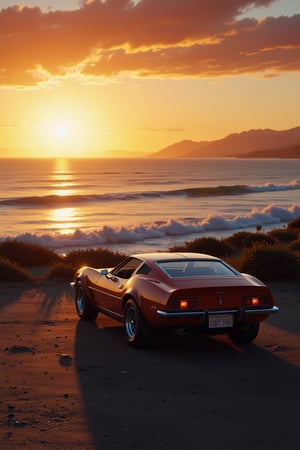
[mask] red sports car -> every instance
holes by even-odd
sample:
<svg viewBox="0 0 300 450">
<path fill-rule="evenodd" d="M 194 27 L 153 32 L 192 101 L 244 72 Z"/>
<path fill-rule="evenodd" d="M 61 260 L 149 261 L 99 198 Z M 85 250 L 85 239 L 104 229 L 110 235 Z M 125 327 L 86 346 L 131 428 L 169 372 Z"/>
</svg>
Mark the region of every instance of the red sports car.
<svg viewBox="0 0 300 450">
<path fill-rule="evenodd" d="M 258 334 L 260 322 L 266 319 L 269 315 L 278 311 L 269 288 L 255 277 L 240 273 L 221 259 L 206 254 L 190 253 L 150 253 L 132 255 L 112 269 L 108 268 L 99 269 L 88 267 L 80 268 L 76 273 L 72 285 L 75 289 L 75 302 L 78 315 L 81 319 L 94 320 L 100 312 L 122 322 L 127 342 L 133 347 L 142 347 L 150 343 L 151 338 L 158 329 L 170 329 L 183 332 L 196 330 L 208 334 L 227 334 L 231 340 L 237 343 L 247 343 L 253 341 Z"/>
</svg>

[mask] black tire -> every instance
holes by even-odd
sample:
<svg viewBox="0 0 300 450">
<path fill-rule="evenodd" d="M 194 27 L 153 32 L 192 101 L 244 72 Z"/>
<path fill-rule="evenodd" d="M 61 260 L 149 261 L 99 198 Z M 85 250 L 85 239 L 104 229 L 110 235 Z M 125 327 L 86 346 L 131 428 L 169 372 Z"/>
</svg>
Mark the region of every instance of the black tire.
<svg viewBox="0 0 300 450">
<path fill-rule="evenodd" d="M 81 282 L 78 282 L 76 286 L 75 299 L 75 304 L 77 313 L 80 318 L 86 320 L 95 320 L 98 314 L 98 312 L 95 307 L 91 304 L 87 297 L 83 286 Z"/>
<path fill-rule="evenodd" d="M 133 299 L 129 299 L 126 303 L 125 307 L 124 316 L 124 331 L 126 339 L 129 345 L 134 348 L 144 348 L 150 346 L 151 335 L 151 331 L 150 327 L 145 320 L 142 314 L 137 305 Z"/>
<path fill-rule="evenodd" d="M 228 333 L 228 337 L 235 343 L 240 344 L 244 344 L 252 342 L 257 336 L 259 331 L 259 323 L 245 323 L 236 326 L 229 332 Z"/>
</svg>

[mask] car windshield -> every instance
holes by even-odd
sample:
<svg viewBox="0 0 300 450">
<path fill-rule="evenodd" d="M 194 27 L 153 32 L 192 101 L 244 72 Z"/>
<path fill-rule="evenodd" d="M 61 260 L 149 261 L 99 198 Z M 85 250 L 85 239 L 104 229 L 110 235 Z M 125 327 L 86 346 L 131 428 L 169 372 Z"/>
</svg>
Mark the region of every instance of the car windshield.
<svg viewBox="0 0 300 450">
<path fill-rule="evenodd" d="M 239 274 L 232 268 L 219 260 L 169 260 L 167 261 L 161 261 L 157 262 L 158 266 L 170 277 L 174 278 L 179 277 L 219 276 L 229 276 L 233 277 Z"/>
</svg>

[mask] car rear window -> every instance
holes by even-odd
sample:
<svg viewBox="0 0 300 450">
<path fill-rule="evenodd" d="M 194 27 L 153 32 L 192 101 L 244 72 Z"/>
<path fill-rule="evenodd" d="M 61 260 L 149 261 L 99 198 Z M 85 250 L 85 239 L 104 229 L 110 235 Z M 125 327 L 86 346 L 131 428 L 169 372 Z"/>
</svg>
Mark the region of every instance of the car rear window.
<svg viewBox="0 0 300 450">
<path fill-rule="evenodd" d="M 221 261 L 215 260 L 174 260 L 170 261 L 160 261 L 156 263 L 168 276 L 173 278 L 180 277 L 191 277 L 224 276 L 230 276 L 234 277 L 239 274 L 232 268 Z"/>
</svg>

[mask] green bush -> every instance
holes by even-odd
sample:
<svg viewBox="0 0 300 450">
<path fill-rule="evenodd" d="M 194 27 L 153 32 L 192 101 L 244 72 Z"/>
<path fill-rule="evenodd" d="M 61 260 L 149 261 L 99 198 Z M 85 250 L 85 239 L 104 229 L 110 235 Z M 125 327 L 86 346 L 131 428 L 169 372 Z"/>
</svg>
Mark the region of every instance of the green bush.
<svg viewBox="0 0 300 450">
<path fill-rule="evenodd" d="M 294 280 L 299 278 L 300 272 L 300 261 L 296 255 L 288 250 L 278 246 L 271 246 L 262 244 L 258 244 L 250 248 L 245 248 L 242 252 L 238 261 L 237 267 L 240 272 L 248 273 L 260 279 L 268 281 L 273 280 Z"/>
<path fill-rule="evenodd" d="M 237 232 L 225 239 L 223 241 L 227 244 L 238 250 L 245 248 L 250 248 L 253 244 L 262 243 L 272 245 L 276 242 L 274 238 L 263 233 L 255 233 L 244 231 L 240 231 L 242 232 Z"/>
<path fill-rule="evenodd" d="M 287 243 L 297 240 L 298 235 L 296 231 L 289 230 L 285 229 L 275 229 L 268 232 L 268 236 L 270 236 L 276 240 L 282 243 Z"/>
<path fill-rule="evenodd" d="M 195 240 L 188 242 L 181 246 L 175 246 L 169 249 L 173 252 L 190 252 L 203 253 L 215 256 L 220 258 L 231 255 L 233 251 L 232 247 L 226 243 L 215 238 L 211 237 L 205 237 L 201 238 L 196 238 Z"/>
<path fill-rule="evenodd" d="M 0 258 L 0 281 L 3 282 L 28 282 L 32 280 L 32 279 L 26 271 L 15 263 L 5 258 L 1 257 Z"/>
<path fill-rule="evenodd" d="M 34 244 L 16 240 L 7 240 L 0 243 L 0 256 L 8 259 L 24 267 L 42 266 L 46 266 L 52 263 L 60 261 L 59 255 L 52 251 L 46 248 L 39 245 Z"/>
<path fill-rule="evenodd" d="M 78 250 L 72 251 L 66 255 L 63 259 L 63 263 L 68 265 L 72 265 L 76 269 L 82 266 L 101 267 L 105 267 L 107 268 L 116 266 L 120 262 L 127 256 L 118 252 L 114 252 L 104 249 L 88 249 L 86 250 Z"/>
<path fill-rule="evenodd" d="M 288 223 L 288 227 L 286 228 L 291 229 L 300 229 L 300 217 L 299 217 Z"/>
</svg>

